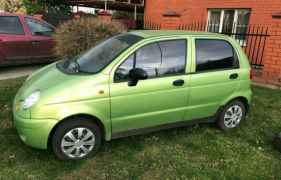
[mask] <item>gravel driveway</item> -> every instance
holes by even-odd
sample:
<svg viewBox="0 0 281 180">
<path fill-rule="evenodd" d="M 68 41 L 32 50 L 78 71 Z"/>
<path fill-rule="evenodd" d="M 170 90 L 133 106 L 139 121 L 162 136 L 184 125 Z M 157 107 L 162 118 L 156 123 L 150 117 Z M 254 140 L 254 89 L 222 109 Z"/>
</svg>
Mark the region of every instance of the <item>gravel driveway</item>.
<svg viewBox="0 0 281 180">
<path fill-rule="evenodd" d="M 30 65 L 28 66 L 11 67 L 4 67 L 0 68 L 0 80 L 12 79 L 24 76 L 26 76 L 46 65 Z"/>
</svg>

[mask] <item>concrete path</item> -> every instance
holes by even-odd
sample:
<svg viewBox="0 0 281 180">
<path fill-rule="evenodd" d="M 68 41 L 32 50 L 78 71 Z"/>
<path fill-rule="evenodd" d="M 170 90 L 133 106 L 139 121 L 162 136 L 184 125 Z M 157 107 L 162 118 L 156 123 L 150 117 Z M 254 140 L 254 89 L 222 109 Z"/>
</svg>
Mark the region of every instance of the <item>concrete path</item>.
<svg viewBox="0 0 281 180">
<path fill-rule="evenodd" d="M 45 65 L 30 65 L 28 66 L 11 67 L 4 67 L 0 68 L 0 80 L 12 79 L 20 77 L 26 76 L 39 69 Z"/>
</svg>

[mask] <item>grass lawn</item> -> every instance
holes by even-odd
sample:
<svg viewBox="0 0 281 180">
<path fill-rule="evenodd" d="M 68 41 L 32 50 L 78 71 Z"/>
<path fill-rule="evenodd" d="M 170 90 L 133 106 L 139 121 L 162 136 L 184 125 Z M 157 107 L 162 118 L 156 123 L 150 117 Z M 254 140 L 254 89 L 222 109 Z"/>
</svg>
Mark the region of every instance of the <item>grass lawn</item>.
<svg viewBox="0 0 281 180">
<path fill-rule="evenodd" d="M 16 79 L 18 80 L 0 81 L 0 179 L 118 179 L 122 180 L 127 179 L 226 179 L 281 179 L 281 154 L 272 147 L 272 139 L 275 133 L 281 131 L 281 91 L 254 87 L 254 95 L 250 114 L 246 121 L 242 123 L 241 127 L 228 133 L 225 133 L 219 130 L 213 125 L 200 125 L 163 131 L 150 134 L 119 139 L 104 143 L 100 151 L 96 156 L 83 161 L 73 162 L 64 162 L 58 161 L 50 151 L 44 151 L 33 149 L 24 145 L 20 140 L 11 124 L 11 106 L 12 100 L 17 90 L 25 79 Z"/>
</svg>

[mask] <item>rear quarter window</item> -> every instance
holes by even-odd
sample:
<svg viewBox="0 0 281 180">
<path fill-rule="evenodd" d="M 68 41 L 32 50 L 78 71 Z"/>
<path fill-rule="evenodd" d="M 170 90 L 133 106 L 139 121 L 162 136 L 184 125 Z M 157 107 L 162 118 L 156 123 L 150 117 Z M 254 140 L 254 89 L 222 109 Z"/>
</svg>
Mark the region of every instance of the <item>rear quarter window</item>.
<svg viewBox="0 0 281 180">
<path fill-rule="evenodd" d="M 210 71 L 219 70 L 230 69 L 234 69 L 239 67 L 239 64 L 237 56 L 235 50 L 230 43 L 224 40 L 208 39 L 198 39 L 195 41 L 196 47 L 196 72 Z"/>
<path fill-rule="evenodd" d="M 20 35 L 24 35 L 24 31 L 21 23 L 18 17 L 10 16 L 0 16 L 0 34 L 5 34 Z"/>
</svg>

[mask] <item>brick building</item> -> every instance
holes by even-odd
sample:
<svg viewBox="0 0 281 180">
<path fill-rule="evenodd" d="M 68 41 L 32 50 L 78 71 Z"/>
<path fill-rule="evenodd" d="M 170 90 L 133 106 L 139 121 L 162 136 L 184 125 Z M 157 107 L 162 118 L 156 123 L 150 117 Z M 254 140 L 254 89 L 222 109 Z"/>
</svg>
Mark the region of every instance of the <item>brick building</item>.
<svg viewBox="0 0 281 180">
<path fill-rule="evenodd" d="M 268 36 L 264 41 L 265 47 L 257 46 L 258 42 L 251 49 L 264 49 L 261 54 L 257 54 L 262 60 L 261 68 L 254 71 L 254 80 L 258 82 L 272 84 L 281 86 L 281 0 L 145 0 L 145 23 L 154 25 L 154 27 L 165 29 L 178 29 L 180 25 L 198 22 L 205 23 L 207 27 L 211 26 L 216 29 L 216 32 L 227 31 L 232 32 L 245 31 L 252 25 L 258 25 L 263 28 L 268 28 L 267 31 Z M 245 38 L 243 42 L 250 41 Z M 243 45 L 247 46 L 248 42 Z"/>
</svg>

